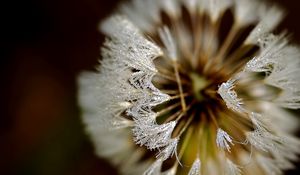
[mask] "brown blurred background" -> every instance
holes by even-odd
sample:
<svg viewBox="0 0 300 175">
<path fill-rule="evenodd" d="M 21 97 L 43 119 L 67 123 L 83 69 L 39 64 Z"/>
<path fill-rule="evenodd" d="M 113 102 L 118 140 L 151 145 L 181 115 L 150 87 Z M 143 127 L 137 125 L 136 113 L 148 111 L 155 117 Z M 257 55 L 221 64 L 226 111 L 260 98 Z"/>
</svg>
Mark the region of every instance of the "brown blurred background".
<svg viewBox="0 0 300 175">
<path fill-rule="evenodd" d="M 77 95 L 76 76 L 83 70 L 93 70 L 100 56 L 99 49 L 104 37 L 98 33 L 97 28 L 98 22 L 111 12 L 118 1 L 90 0 L 28 0 L 18 1 L 12 0 L 8 2 L 1 2 L 0 7 L 1 18 L 0 56 L 2 64 L 0 71 L 1 81 L 0 91 L 1 95 L 0 134 L 0 175 L 95 175 L 116 174 L 115 170 L 106 162 L 94 156 L 92 146 L 85 134 L 80 119 L 80 112 L 77 105 Z M 300 43 L 300 13 L 299 9 L 300 1 L 291 0 L 278 2 L 288 10 L 288 15 L 282 26 L 286 27 L 294 36 L 296 42 Z M 300 174 L 299 169 L 288 172 L 289 175 Z"/>
</svg>

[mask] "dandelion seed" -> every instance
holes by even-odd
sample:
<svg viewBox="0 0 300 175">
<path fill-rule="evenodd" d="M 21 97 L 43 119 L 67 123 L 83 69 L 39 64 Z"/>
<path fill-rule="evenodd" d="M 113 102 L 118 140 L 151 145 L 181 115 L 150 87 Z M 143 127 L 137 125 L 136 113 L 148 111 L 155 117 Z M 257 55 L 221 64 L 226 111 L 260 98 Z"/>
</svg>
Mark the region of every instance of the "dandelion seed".
<svg viewBox="0 0 300 175">
<path fill-rule="evenodd" d="M 253 123 L 255 130 L 260 131 L 266 131 L 267 125 L 266 127 L 262 119 L 263 116 L 262 115 L 257 113 L 251 112 L 251 114 L 249 116 L 251 120 L 252 124 Z"/>
<path fill-rule="evenodd" d="M 149 149 L 153 149 L 163 147 L 168 145 L 171 141 L 171 135 L 176 124 L 176 122 L 172 122 L 160 125 L 156 124 L 146 124 L 142 125 L 138 122 L 137 124 L 133 130 L 134 139 L 137 144 L 144 145 L 148 147 Z"/>
<path fill-rule="evenodd" d="M 170 32 L 168 28 L 167 27 L 163 27 L 163 28 L 159 30 L 159 35 L 162 40 L 163 43 L 167 50 L 167 54 L 170 59 L 175 60 L 177 59 L 177 51 L 175 43 L 173 37 L 172 37 Z"/>
<path fill-rule="evenodd" d="M 118 15 L 113 15 L 102 22 L 99 28 L 107 37 L 101 50 L 102 57 L 97 73 L 82 73 L 79 78 L 79 104 L 82 109 L 86 130 L 91 137 L 98 155 L 107 159 L 118 168 L 121 174 L 138 174 L 153 175 L 166 174 L 171 175 L 187 173 L 191 175 L 208 174 L 249 175 L 254 173 L 258 175 L 282 174 L 284 170 L 293 168 L 293 162 L 298 159 L 300 143 L 299 139 L 291 135 L 298 127 L 299 122 L 289 110 L 300 109 L 300 48 L 290 43 L 285 32 L 277 35 L 271 33 L 283 18 L 284 13 L 280 7 L 256 0 L 131 0 L 120 5 L 117 10 Z M 226 24 L 227 17 L 233 24 Z M 230 30 L 225 32 L 223 24 Z"/>
<path fill-rule="evenodd" d="M 256 158 L 259 163 L 261 163 L 262 167 L 266 173 L 271 174 L 278 175 L 282 174 L 282 172 L 280 168 L 278 167 L 278 163 L 276 163 L 276 161 L 272 159 L 259 155 L 258 154 L 257 158 Z"/>
<path fill-rule="evenodd" d="M 189 175 L 200 175 L 201 163 L 199 158 L 197 158 L 194 162 L 188 174 Z"/>
<path fill-rule="evenodd" d="M 282 139 L 279 137 L 272 134 L 267 131 L 259 130 L 255 130 L 255 131 L 247 133 L 246 135 L 248 140 L 251 144 L 252 145 L 259 150 L 266 151 L 264 152 L 278 151 L 278 149 L 282 143 Z"/>
<path fill-rule="evenodd" d="M 161 159 L 157 159 L 143 174 L 146 175 L 151 175 L 160 174 L 162 164 L 162 160 Z"/>
<path fill-rule="evenodd" d="M 241 113 L 245 111 L 241 105 L 243 104 L 241 99 L 238 98 L 236 93 L 233 89 L 234 87 L 234 81 L 232 80 L 227 81 L 229 82 L 222 83 L 218 90 L 218 92 L 221 96 L 225 102 L 228 108 L 229 108 L 237 112 L 241 112 Z"/>
<path fill-rule="evenodd" d="M 156 157 L 156 158 L 160 158 L 164 160 L 165 160 L 170 157 L 174 155 L 175 153 L 176 155 L 178 140 L 178 138 L 177 138 L 170 140 L 170 141 L 167 145 L 166 147 L 159 151 L 159 152 Z"/>
<path fill-rule="evenodd" d="M 220 128 L 218 128 L 217 133 L 216 143 L 219 148 L 224 149 L 228 149 L 226 150 L 230 152 L 230 145 L 228 144 L 234 145 L 233 142 L 232 137 L 228 135 L 225 131 Z"/>
<path fill-rule="evenodd" d="M 238 166 L 228 159 L 226 159 L 226 175 L 240 175 L 241 173 L 241 171 Z"/>
</svg>

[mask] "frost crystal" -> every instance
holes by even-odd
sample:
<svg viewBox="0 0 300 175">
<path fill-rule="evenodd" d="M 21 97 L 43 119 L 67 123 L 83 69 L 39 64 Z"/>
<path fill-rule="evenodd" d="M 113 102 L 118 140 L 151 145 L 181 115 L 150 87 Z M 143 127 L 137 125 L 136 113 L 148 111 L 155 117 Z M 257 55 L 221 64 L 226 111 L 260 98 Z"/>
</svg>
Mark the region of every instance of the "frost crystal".
<svg viewBox="0 0 300 175">
<path fill-rule="evenodd" d="M 105 22 L 102 26 L 102 30 L 112 39 L 106 41 L 104 45 L 105 45 L 105 49 L 103 49 L 104 54 L 112 59 L 115 59 L 118 64 L 122 63 L 126 66 L 131 67 L 135 69 L 149 73 L 152 72 L 156 72 L 156 68 L 153 64 L 153 59 L 162 54 L 160 48 L 144 38 L 140 33 L 138 29 L 128 21 L 118 15 L 117 17 L 112 17 Z"/>
<path fill-rule="evenodd" d="M 278 68 L 278 66 L 284 66 L 280 64 L 283 63 L 281 60 L 285 55 L 284 50 L 285 52 L 285 47 L 287 44 L 287 40 L 283 38 L 285 36 L 283 35 L 279 36 L 275 36 L 271 34 L 269 35 L 263 36 L 259 38 L 258 42 L 260 43 L 260 47 L 262 48 L 262 52 L 247 63 L 245 68 L 247 71 L 260 72 L 264 72 L 271 71 L 274 69 Z"/>
<path fill-rule="evenodd" d="M 161 158 L 163 160 L 169 159 L 167 158 L 174 156 L 172 155 L 176 154 L 177 145 L 179 140 L 178 138 L 173 138 L 175 139 L 171 139 L 167 145 L 168 146 L 166 146 L 161 150 L 159 150 L 159 152 L 156 157 L 157 158 Z"/>
<path fill-rule="evenodd" d="M 234 111 L 239 112 L 241 113 L 245 111 L 242 106 L 242 100 L 238 98 L 236 93 L 233 89 L 234 87 L 234 80 L 230 80 L 226 82 L 221 84 L 218 90 L 218 92 L 225 102 L 228 108 L 233 110 Z"/>
<path fill-rule="evenodd" d="M 216 143 L 219 148 L 224 149 L 228 149 L 226 150 L 230 152 L 230 147 L 229 142 L 232 145 L 234 145 L 232 140 L 231 136 L 226 133 L 225 131 L 220 128 L 218 128 L 217 133 Z"/>
<path fill-rule="evenodd" d="M 262 131 L 266 131 L 267 126 L 265 125 L 263 120 L 262 119 L 263 116 L 260 114 L 253 112 L 251 112 L 251 114 L 249 116 L 254 126 L 255 130 Z"/>
<path fill-rule="evenodd" d="M 189 175 L 200 175 L 201 165 L 200 159 L 198 157 L 193 163 L 191 168 L 188 174 Z"/>
<path fill-rule="evenodd" d="M 268 152 L 276 150 L 278 150 L 279 147 L 282 143 L 282 138 L 279 137 L 274 135 L 267 131 L 259 130 L 255 130 L 246 134 L 247 138 L 247 139 L 250 143 L 252 145 L 256 148 L 263 151 Z"/>
<path fill-rule="evenodd" d="M 160 125 L 156 124 L 148 124 L 142 125 L 139 123 L 137 123 L 133 130 L 134 139 L 137 144 L 143 145 L 147 146 L 148 149 L 153 149 L 166 146 L 170 143 L 171 135 L 176 124 L 175 120 L 172 122 Z"/>
</svg>

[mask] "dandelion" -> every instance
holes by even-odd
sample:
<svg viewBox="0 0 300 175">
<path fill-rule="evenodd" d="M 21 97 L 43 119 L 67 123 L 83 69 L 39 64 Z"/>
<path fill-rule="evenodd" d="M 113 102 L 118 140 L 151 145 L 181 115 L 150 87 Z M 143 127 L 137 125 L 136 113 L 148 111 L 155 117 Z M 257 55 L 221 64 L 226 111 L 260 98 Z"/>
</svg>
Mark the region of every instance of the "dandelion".
<svg viewBox="0 0 300 175">
<path fill-rule="evenodd" d="M 112 164 L 120 168 L 121 174 L 162 174 L 219 175 L 282 174 L 284 170 L 293 168 L 292 162 L 298 159 L 300 140 L 291 134 L 298 128 L 298 121 L 292 111 L 300 108 L 300 48 L 290 43 L 286 33 L 275 34 L 271 33 L 283 18 L 284 14 L 278 6 L 255 0 L 132 0 L 119 6 L 117 14 L 110 17 L 100 24 L 100 29 L 107 37 L 102 48 L 102 59 L 97 73 L 85 72 L 79 76 L 79 102 L 83 112 L 83 119 L 87 131 L 94 143 L 97 154 L 110 160 Z"/>
</svg>

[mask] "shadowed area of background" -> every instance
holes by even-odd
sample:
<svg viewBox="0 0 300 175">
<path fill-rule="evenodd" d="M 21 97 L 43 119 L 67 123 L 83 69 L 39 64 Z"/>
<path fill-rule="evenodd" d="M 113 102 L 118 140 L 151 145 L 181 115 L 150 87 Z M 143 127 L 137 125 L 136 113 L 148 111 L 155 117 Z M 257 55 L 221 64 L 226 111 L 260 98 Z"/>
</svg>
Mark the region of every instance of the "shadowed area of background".
<svg viewBox="0 0 300 175">
<path fill-rule="evenodd" d="M 97 158 L 93 153 L 93 148 L 84 132 L 80 119 L 80 111 L 77 105 L 76 93 L 77 94 L 76 78 L 82 70 L 92 70 L 97 64 L 100 57 L 100 47 L 104 37 L 98 33 L 97 28 L 99 21 L 109 14 L 118 2 L 114 1 L 92 0 L 45 0 L 41 1 L 35 0 L 27 1 L 10 1 L 5 4 L 0 4 L 1 27 L 2 31 L 0 35 L 1 81 L 0 91 L 1 95 L 0 142 L 0 175 L 93 175 L 116 174 L 115 170 L 104 160 Z M 292 33 L 296 42 L 300 44 L 300 25 L 299 21 L 300 13 L 298 9 L 300 2 L 296 1 L 279 1 L 287 10 L 288 14 L 282 26 Z M 300 173 L 299 169 L 286 173 L 290 175 Z"/>
</svg>

